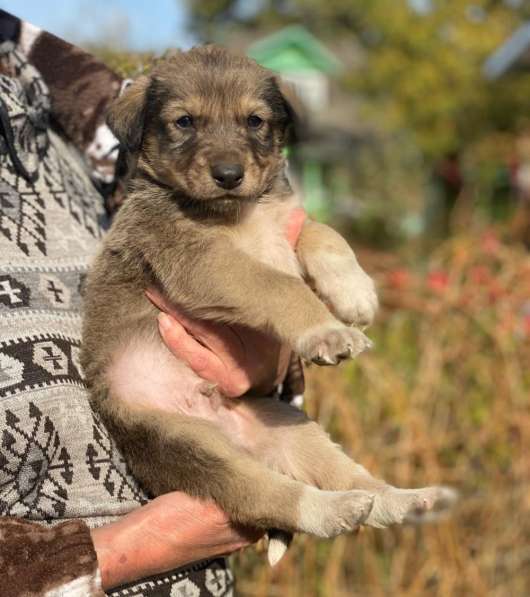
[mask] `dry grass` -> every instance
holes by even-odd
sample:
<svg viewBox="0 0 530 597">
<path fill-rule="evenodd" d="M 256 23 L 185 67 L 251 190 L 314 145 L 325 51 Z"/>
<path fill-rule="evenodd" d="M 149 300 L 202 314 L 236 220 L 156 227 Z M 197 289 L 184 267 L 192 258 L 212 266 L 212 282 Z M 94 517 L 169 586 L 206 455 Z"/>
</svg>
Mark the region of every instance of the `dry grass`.
<svg viewBox="0 0 530 597">
<path fill-rule="evenodd" d="M 363 529 L 361 534 L 325 542 L 298 536 L 284 561 L 274 571 L 267 567 L 264 556 L 250 551 L 236 557 L 239 594 L 252 597 L 371 596 L 469 596 L 473 595 L 522 596 L 530 594 L 530 262 L 525 252 L 502 245 L 492 233 L 480 238 L 461 238 L 450 242 L 430 261 L 428 271 L 423 274 L 402 269 L 379 272 L 384 309 L 370 335 L 376 340 L 376 349 L 353 363 L 336 368 L 309 370 L 307 408 L 355 458 L 377 474 L 400 486 L 413 486 L 443 482 L 458 488 L 463 497 L 451 519 L 424 527 L 382 530 Z"/>
</svg>

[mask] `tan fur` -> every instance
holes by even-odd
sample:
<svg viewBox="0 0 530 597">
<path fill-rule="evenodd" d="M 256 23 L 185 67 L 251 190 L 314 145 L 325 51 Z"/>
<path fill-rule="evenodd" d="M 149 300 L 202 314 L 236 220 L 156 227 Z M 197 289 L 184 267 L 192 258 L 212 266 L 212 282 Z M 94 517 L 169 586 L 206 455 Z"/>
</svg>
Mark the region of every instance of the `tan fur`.
<svg viewBox="0 0 530 597">
<path fill-rule="evenodd" d="M 178 489 L 202 498 L 213 499 L 237 522 L 259 527 L 309 532 L 325 537 L 351 530 L 363 521 L 376 526 L 403 522 L 410 512 L 435 507 L 439 489 L 398 493 L 348 458 L 320 427 L 294 408 L 268 398 L 227 399 L 215 391 L 205 392 L 202 380 L 170 354 L 157 334 L 156 310 L 143 298 L 146 287 L 155 285 L 175 304 L 195 318 L 241 324 L 265 331 L 282 340 L 306 360 L 328 365 L 355 355 L 369 345 L 368 339 L 350 323 L 365 325 L 371 322 L 377 303 L 373 285 L 344 240 L 328 227 L 309 222 L 304 225 L 295 256 L 284 237 L 289 215 L 298 204 L 285 178 L 282 151 L 292 113 L 272 74 L 245 58 L 235 57 L 221 49 L 208 47 L 177 54 L 158 65 L 150 76 L 140 78 L 112 107 L 108 121 L 138 163 L 128 198 L 118 214 L 91 271 L 87 282 L 82 360 L 95 408 L 100 412 L 123 451 L 131 469 L 147 490 L 156 495 Z M 235 188 L 220 188 L 211 171 L 212 165 L 229 158 L 244 167 L 244 177 Z M 174 122 L 185 114 L 193 118 L 193 131 Z M 255 131 L 246 120 L 252 114 L 261 116 L 263 124 Z"/>
</svg>

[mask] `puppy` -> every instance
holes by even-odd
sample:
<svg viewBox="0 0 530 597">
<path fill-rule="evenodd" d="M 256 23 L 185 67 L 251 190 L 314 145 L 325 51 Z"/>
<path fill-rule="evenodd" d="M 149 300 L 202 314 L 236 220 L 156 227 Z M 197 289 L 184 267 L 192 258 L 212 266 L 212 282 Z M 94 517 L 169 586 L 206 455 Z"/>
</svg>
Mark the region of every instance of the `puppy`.
<svg viewBox="0 0 530 597">
<path fill-rule="evenodd" d="M 155 285 L 170 301 L 195 318 L 248 326 L 268 332 L 288 345 L 305 360 L 327 366 L 359 354 L 370 342 L 358 328 L 371 322 L 377 306 L 373 283 L 360 267 L 346 242 L 330 228 L 309 220 L 304 224 L 295 253 L 283 237 L 290 212 L 299 205 L 287 182 L 282 151 L 294 115 L 273 74 L 251 60 L 211 46 L 178 53 L 158 64 L 150 75 L 141 77 L 112 105 L 108 117 L 109 126 L 136 161 L 128 197 L 119 212 L 92 267 L 86 287 L 82 360 L 94 408 L 100 413 L 140 483 L 155 496 L 178 489 L 198 498 L 214 500 L 235 522 L 255 527 L 332 537 L 363 524 L 381 528 L 448 505 L 453 494 L 445 488 L 398 489 L 376 479 L 342 452 L 319 426 L 295 408 L 268 397 L 250 396 L 236 401 L 204 390 L 204 381 L 170 354 L 157 333 L 157 311 L 144 297 L 144 289 Z M 278 544 L 268 553 L 272 563 L 281 557 L 284 548 Z"/>
</svg>

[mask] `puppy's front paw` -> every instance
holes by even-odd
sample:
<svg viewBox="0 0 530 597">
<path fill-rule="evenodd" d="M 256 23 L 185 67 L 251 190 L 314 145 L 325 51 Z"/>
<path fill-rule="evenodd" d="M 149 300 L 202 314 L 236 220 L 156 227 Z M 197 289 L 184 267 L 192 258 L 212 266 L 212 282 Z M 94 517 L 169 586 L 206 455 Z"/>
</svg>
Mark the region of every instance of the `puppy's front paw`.
<svg viewBox="0 0 530 597">
<path fill-rule="evenodd" d="M 345 323 L 365 327 L 372 323 L 378 307 L 378 300 L 373 280 L 356 264 L 348 263 L 338 264 L 327 268 L 315 282 L 316 291 L 322 299 L 326 302 L 337 318 Z"/>
<path fill-rule="evenodd" d="M 305 333 L 297 342 L 295 350 L 304 360 L 321 365 L 335 365 L 342 360 L 353 357 L 372 346 L 372 342 L 358 329 L 346 326 L 337 322 L 330 322 L 312 329 Z"/>
<path fill-rule="evenodd" d="M 332 299 L 337 315 L 341 321 L 350 324 L 354 324 L 362 328 L 368 326 L 372 323 L 378 308 L 378 299 L 373 281 L 361 268 L 346 277 L 337 285 Z"/>
</svg>

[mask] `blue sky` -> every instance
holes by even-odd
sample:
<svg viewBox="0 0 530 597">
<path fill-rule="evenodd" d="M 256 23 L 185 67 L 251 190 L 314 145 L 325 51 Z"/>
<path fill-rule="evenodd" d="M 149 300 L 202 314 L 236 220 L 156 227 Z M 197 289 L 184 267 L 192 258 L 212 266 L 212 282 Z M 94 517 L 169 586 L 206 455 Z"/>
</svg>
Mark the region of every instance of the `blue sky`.
<svg viewBox="0 0 530 597">
<path fill-rule="evenodd" d="M 116 46 L 139 50 L 150 50 L 161 51 L 171 46 L 188 48 L 193 44 L 193 38 L 186 30 L 186 10 L 184 1 L 173 0 L 0 0 L 0 7 L 20 17 L 73 43 L 81 44 L 89 42 L 110 41 Z"/>
<path fill-rule="evenodd" d="M 186 29 L 186 0 L 0 0 L 0 7 L 20 17 L 73 43 L 81 45 L 88 43 L 109 42 L 118 47 L 136 50 L 149 50 L 162 51 L 170 47 L 188 48 L 196 41 Z M 432 0 L 408 0 L 410 5 L 420 13 L 427 13 L 432 6 Z M 257 0 L 240 0 L 240 9 L 256 10 Z M 510 4 L 518 5 L 527 0 L 504 0 Z"/>
</svg>

